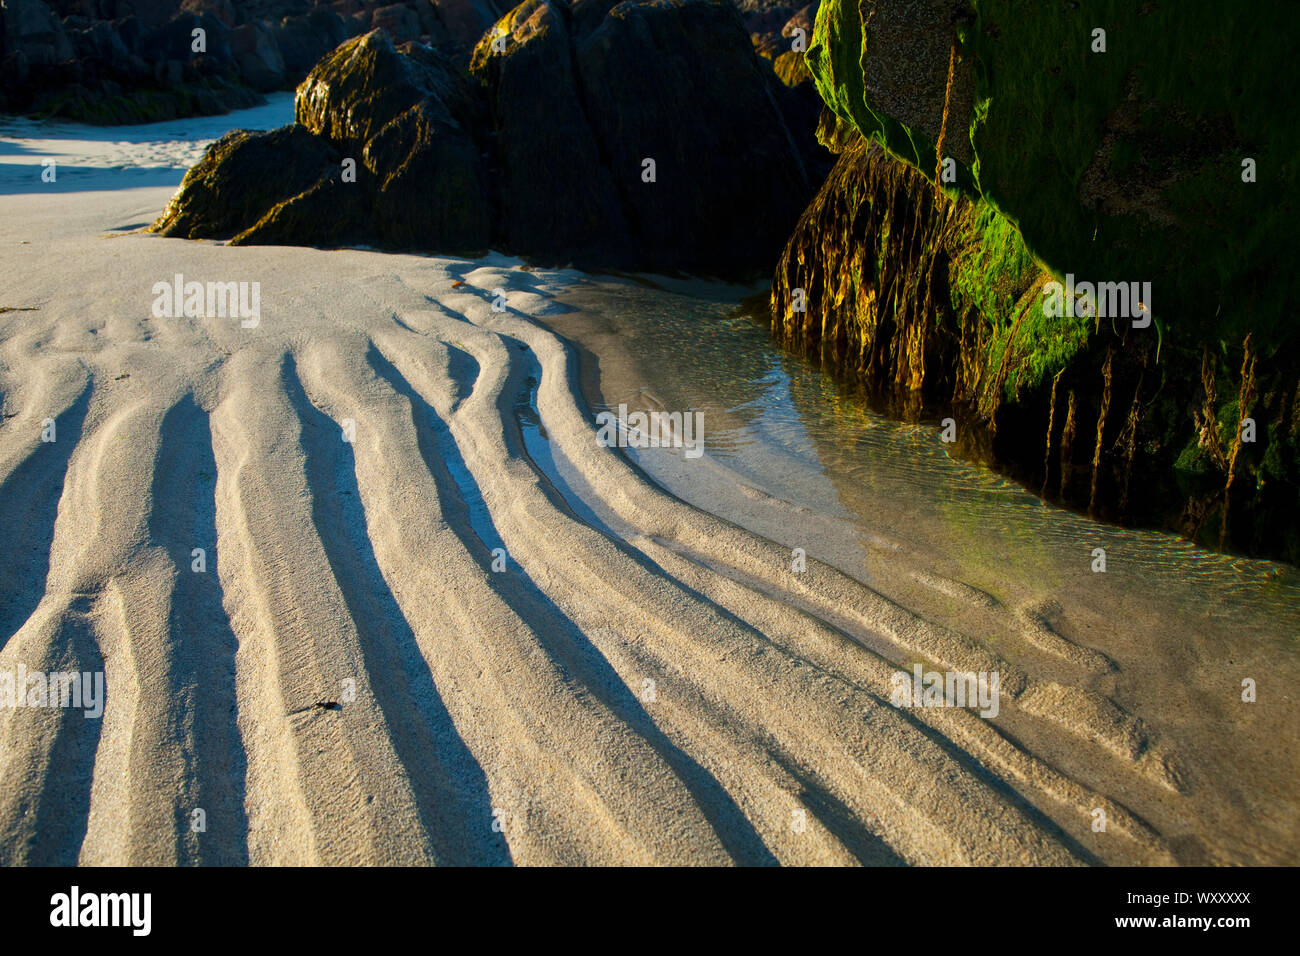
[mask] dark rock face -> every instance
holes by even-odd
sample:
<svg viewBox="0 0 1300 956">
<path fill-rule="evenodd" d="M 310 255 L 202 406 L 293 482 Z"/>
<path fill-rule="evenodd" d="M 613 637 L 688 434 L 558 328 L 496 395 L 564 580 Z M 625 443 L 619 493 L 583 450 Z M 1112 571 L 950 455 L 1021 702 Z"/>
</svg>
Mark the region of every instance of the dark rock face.
<svg viewBox="0 0 1300 956">
<path fill-rule="evenodd" d="M 215 113 L 256 104 L 259 93 L 289 88 L 307 74 L 320 59 L 349 38 L 384 28 L 395 44 L 417 41 L 438 51 L 458 68 L 468 68 L 473 50 L 485 32 L 510 10 L 511 0 L 133 0 L 0 0 L 0 112 L 25 112 L 105 124 L 159 120 L 197 113 Z M 771 58 L 789 50 L 776 31 L 794 8 L 734 0 L 745 13 L 746 30 L 763 30 L 773 48 L 763 54 Z M 563 0 L 562 9 L 574 38 L 594 31 L 614 4 L 608 0 Z M 788 55 L 781 77 L 804 79 L 794 58 Z M 194 49 L 194 29 L 203 28 L 207 49 Z"/>
<path fill-rule="evenodd" d="M 277 43 L 288 75 L 295 77 L 303 76 L 325 55 L 347 39 L 348 35 L 341 17 L 332 10 L 318 8 L 304 16 L 286 17 L 275 30 Z"/>
<path fill-rule="evenodd" d="M 4 24 L 4 53 L 9 54 L 21 52 L 30 66 L 51 66 L 71 58 L 75 54 L 60 21 L 42 0 L 4 0 L 1 12 Z"/>
<path fill-rule="evenodd" d="M 284 85 L 286 77 L 285 64 L 271 31 L 260 23 L 249 23 L 236 28 L 230 35 L 231 50 L 246 82 L 260 92 L 269 92 L 280 88 Z"/>
<path fill-rule="evenodd" d="M 614 7 L 593 32 L 577 39 L 574 52 L 588 117 L 641 248 L 642 259 L 660 267 L 688 261 L 699 268 L 733 272 L 752 262 L 772 261 L 813 188 L 788 129 L 772 97 L 734 7 L 724 2 L 679 3 L 656 0 L 649 3 L 622 3 Z M 656 182 L 642 182 L 644 160 L 655 160 Z M 735 231 L 733 217 L 745 209 L 748 229 Z"/>
<path fill-rule="evenodd" d="M 402 4 L 392 4 L 373 11 L 371 22 L 373 28 L 386 30 L 397 43 L 409 42 L 417 39 L 422 33 L 420 21 L 414 10 Z"/>
<path fill-rule="evenodd" d="M 276 241 L 328 245 L 344 234 L 394 248 L 461 254 L 494 247 L 550 264 L 572 263 L 585 268 L 681 269 L 726 276 L 753 275 L 770 268 L 816 184 L 810 181 L 804 150 L 816 149 L 812 119 L 793 133 L 773 92 L 783 88 L 753 51 L 735 8 L 720 0 L 631 2 L 528 0 L 501 19 L 475 47 L 468 75 L 426 46 L 393 44 L 384 30 L 345 43 L 324 58 L 299 87 L 295 114 L 304 133 L 317 136 L 343 159 L 356 159 L 357 182 L 344 184 L 335 165 L 320 176 L 361 200 L 345 207 L 350 218 L 339 231 L 305 217 L 276 223 Z M 297 179 L 268 189 L 258 203 L 239 205 L 239 221 L 208 220 L 217 168 L 235 158 L 218 154 L 204 158 L 205 174 L 188 177 L 156 230 L 187 238 L 241 236 L 240 241 L 259 241 L 287 211 L 270 207 L 316 188 Z M 239 155 L 267 157 L 263 177 L 283 179 L 270 150 L 255 154 L 246 143 Z"/>
<path fill-rule="evenodd" d="M 509 7 L 508 0 L 497 2 L 490 0 L 430 0 L 434 14 L 452 45 L 461 48 L 472 48 L 482 36 Z"/>
<path fill-rule="evenodd" d="M 503 49 L 493 52 L 494 34 L 488 34 L 476 49 L 471 68 L 489 92 L 502 175 L 502 239 L 508 248 L 539 252 L 551 248 L 596 255 L 598 243 L 606 242 L 605 252 L 613 258 L 630 255 L 627 221 L 609 168 L 603 163 L 579 93 L 569 29 L 563 12 L 544 0 L 527 0 L 502 21 Z M 641 180 L 639 159 L 626 170 L 629 180 Z"/>
<path fill-rule="evenodd" d="M 488 194 L 480 172 L 480 154 L 473 140 L 467 136 L 437 99 L 429 98 L 421 101 L 381 128 L 366 144 L 362 153 L 366 170 L 376 178 L 377 194 L 374 201 L 374 225 L 383 243 L 400 248 L 420 248 L 429 235 L 438 235 L 448 249 L 462 251 L 484 250 L 490 242 L 491 220 Z"/>
<path fill-rule="evenodd" d="M 196 113 L 215 113 L 257 104 L 260 93 L 289 88 L 346 39 L 382 26 L 399 43 L 418 39 L 464 67 L 475 43 L 501 12 L 492 0 L 404 0 L 387 4 L 372 0 L 91 0 L 0 0 L 0 111 L 26 112 L 106 124 L 160 120 Z M 205 31 L 200 44 L 194 30 Z"/>
</svg>

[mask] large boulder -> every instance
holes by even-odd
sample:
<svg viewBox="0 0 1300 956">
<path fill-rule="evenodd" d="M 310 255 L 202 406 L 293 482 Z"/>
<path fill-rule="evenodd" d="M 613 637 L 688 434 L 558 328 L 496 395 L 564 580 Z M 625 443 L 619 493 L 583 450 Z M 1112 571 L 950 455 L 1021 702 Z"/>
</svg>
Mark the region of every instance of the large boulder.
<svg viewBox="0 0 1300 956">
<path fill-rule="evenodd" d="M 509 5 L 505 3 L 499 7 L 490 0 L 430 0 L 436 17 L 454 44 L 464 47 L 472 47 L 495 22 Z"/>
<path fill-rule="evenodd" d="M 413 10 L 404 4 L 398 3 L 377 8 L 372 12 L 371 25 L 373 29 L 385 29 L 396 43 L 410 42 L 417 39 L 421 34 L 421 26 L 419 18 Z"/>
<path fill-rule="evenodd" d="M 145 32 L 139 42 L 137 51 L 147 62 L 154 63 L 164 62 L 168 60 L 183 61 L 189 60 L 194 54 L 193 45 L 193 30 L 204 25 L 198 15 L 191 13 L 182 13 L 166 23 Z"/>
<path fill-rule="evenodd" d="M 399 53 L 386 32 L 377 29 L 360 38 L 345 43 L 323 58 L 298 88 L 295 104 L 296 121 L 343 148 L 359 151 L 376 132 L 423 99 L 432 96 L 446 103 L 452 116 L 464 116 L 473 109 L 466 80 L 428 49 L 410 46 Z"/>
<path fill-rule="evenodd" d="M 623 2 L 613 7 L 593 31 L 576 39 L 574 51 L 587 115 L 641 245 L 642 262 L 649 267 L 671 268 L 688 262 L 695 269 L 733 273 L 749 265 L 773 262 L 813 190 L 798 150 L 771 93 L 734 5 L 724 0 L 685 3 L 655 0 L 644 3 Z M 644 182 L 645 160 L 654 160 L 655 182 Z"/>
<path fill-rule="evenodd" d="M 168 236 L 225 238 L 239 244 L 311 244 L 327 246 L 348 242 L 378 243 L 394 249 L 436 248 L 451 252 L 483 252 L 489 247 L 492 227 L 491 206 L 481 167 L 482 150 L 468 130 L 483 123 L 476 116 L 480 105 L 466 77 L 450 69 L 431 49 L 409 46 L 397 50 L 383 30 L 347 42 L 317 66 L 299 88 L 296 107 L 300 123 L 269 133 L 235 133 L 215 143 L 188 176 L 154 230 Z"/>
<path fill-rule="evenodd" d="M 311 70 L 322 57 L 345 41 L 348 35 L 341 17 L 334 10 L 317 8 L 304 16 L 286 17 L 275 30 L 277 43 L 287 72 L 295 77 L 304 75 Z"/>
<path fill-rule="evenodd" d="M 51 66 L 72 58 L 75 52 L 61 22 L 44 0 L 3 0 L 0 16 L 3 20 L 3 52 L 6 56 L 20 52 L 30 66 Z"/>
<path fill-rule="evenodd" d="M 375 178 L 373 207 L 375 230 L 384 244 L 394 248 L 413 249 L 426 248 L 435 240 L 439 249 L 461 252 L 486 251 L 491 239 L 491 205 L 481 169 L 481 155 L 476 143 L 460 127 L 438 98 L 425 98 L 380 129 L 363 147 L 364 168 Z"/>
<path fill-rule="evenodd" d="M 256 22 L 239 26 L 232 31 L 230 39 L 231 50 L 244 81 L 260 92 L 268 92 L 282 88 L 286 82 L 286 68 L 273 34 L 265 25 Z"/>
<path fill-rule="evenodd" d="M 560 7 L 545 0 L 526 0 L 483 37 L 475 50 L 471 69 L 490 92 L 502 171 L 503 237 L 507 247 L 537 253 L 552 251 L 580 257 L 601 254 L 615 260 L 633 258 L 632 240 L 610 169 L 601 162 L 600 146 L 588 121 L 575 73 L 567 18 Z M 628 170 L 630 175 L 639 179 L 639 165 Z"/>
<path fill-rule="evenodd" d="M 88 31 L 90 42 L 96 56 L 107 64 L 117 65 L 124 64 L 128 57 L 129 53 L 119 33 L 112 23 L 105 21 L 97 21 Z"/>
<path fill-rule="evenodd" d="M 786 343 L 820 352 L 846 374 L 874 387 L 974 412 L 964 434 L 987 438 L 993 459 L 1039 489 L 1105 518 L 1168 525 L 1201 542 L 1300 561 L 1300 338 L 1291 317 L 1297 289 L 1295 217 L 1300 130 L 1274 98 L 1278 76 L 1288 75 L 1300 9 L 1290 0 L 1260 0 L 1240 30 L 1216 29 L 1223 12 L 1212 0 L 1185 0 L 1177 4 L 1112 4 L 1100 20 L 1088 4 L 1031 4 L 1007 0 L 822 0 L 807 61 L 820 95 L 838 118 L 823 125 L 824 141 L 843 147 L 847 131 L 876 143 L 849 148 L 791 239 L 774 284 L 773 321 Z M 956 174 L 934 183 L 937 168 Z"/>
<path fill-rule="evenodd" d="M 227 27 L 232 28 L 238 25 L 238 13 L 233 0 L 181 0 L 180 9 L 185 12 L 189 12 L 201 15 L 207 13 L 213 16 Z"/>
<path fill-rule="evenodd" d="M 167 237 L 231 239 L 259 222 L 272 208 L 317 186 L 321 181 L 341 178 L 341 155 L 325 140 L 297 124 L 269 132 L 232 131 L 212 145 L 185 177 L 180 188 L 152 228 Z M 328 219 L 316 225 L 328 227 Z"/>
<path fill-rule="evenodd" d="M 147 26 L 156 27 L 165 23 L 177 13 L 180 7 L 180 0 L 111 0 L 112 11 L 104 10 L 106 18 L 118 19 L 134 16 Z"/>
<path fill-rule="evenodd" d="M 728 276 L 755 275 L 771 267 L 814 186 L 775 92 L 786 90 L 753 51 L 735 8 L 723 0 L 616 2 L 612 0 L 525 0 L 482 35 L 465 74 L 446 56 L 418 44 L 395 45 L 383 29 L 346 42 L 322 58 L 298 88 L 295 116 L 303 129 L 355 164 L 357 180 L 340 188 L 363 201 L 343 207 L 333 216 L 355 215 L 346 232 L 386 247 L 452 253 L 498 248 L 542 262 L 593 268 L 681 270 Z M 265 202 L 306 195 L 295 207 L 313 208 L 318 195 L 296 181 L 264 197 L 263 207 L 243 205 L 237 225 L 223 218 L 220 230 L 190 218 L 176 234 L 196 236 L 240 233 L 243 241 L 262 241 Z M 276 240 L 328 244 L 341 232 L 312 233 L 309 216 L 288 220 L 281 209 Z M 815 146 L 811 113 L 798 136 Z M 187 181 L 181 191 L 204 188 L 202 180 Z M 159 229 L 181 228 L 167 219 Z"/>
</svg>

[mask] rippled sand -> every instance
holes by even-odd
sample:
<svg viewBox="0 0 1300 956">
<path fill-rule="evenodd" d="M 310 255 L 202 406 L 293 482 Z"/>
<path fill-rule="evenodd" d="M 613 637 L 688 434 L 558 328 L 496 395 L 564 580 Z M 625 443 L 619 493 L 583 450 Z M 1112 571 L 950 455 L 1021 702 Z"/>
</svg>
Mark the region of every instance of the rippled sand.
<svg viewBox="0 0 1300 956">
<path fill-rule="evenodd" d="M 600 447 L 582 392 L 577 351 L 548 327 L 600 315 L 601 299 L 577 273 L 527 271 L 519 263 L 191 243 L 141 234 L 171 193 L 155 188 L 0 196 L 0 309 L 0 337 L 0 670 L 104 671 L 108 705 L 99 721 L 69 708 L 0 708 L 0 859 L 7 863 L 1132 863 L 1297 861 L 1295 649 L 1259 642 L 1232 649 L 1146 647 L 1178 660 L 1196 694 L 1182 718 L 1160 697 L 1169 668 L 1142 669 L 1140 620 L 1093 629 L 1025 587 L 1023 573 L 970 582 L 947 560 L 849 516 L 763 491 L 758 480 L 707 454 L 674 495 L 619 450 Z M 916 661 L 933 668 L 1001 674 L 1001 713 L 989 721 L 971 709 L 893 707 L 891 677 Z M 153 285 L 180 272 L 187 280 L 261 283 L 261 323 L 251 329 L 230 318 L 152 318 Z M 792 548 L 813 529 L 829 541 L 846 520 L 874 540 L 870 574 L 811 545 L 806 570 L 792 569 Z M 1212 730 L 1235 743 L 1242 773 L 1228 780 L 1196 755 Z M 1230 657 L 1259 675 L 1260 701 L 1244 709 Z M 664 451 L 665 485 L 688 467 Z"/>
</svg>

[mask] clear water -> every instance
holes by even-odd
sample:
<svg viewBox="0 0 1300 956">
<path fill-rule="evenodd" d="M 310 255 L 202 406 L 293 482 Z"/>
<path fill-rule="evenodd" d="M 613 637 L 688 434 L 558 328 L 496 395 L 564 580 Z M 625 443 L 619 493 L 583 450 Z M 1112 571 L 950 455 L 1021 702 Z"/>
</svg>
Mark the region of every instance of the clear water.
<svg viewBox="0 0 1300 956">
<path fill-rule="evenodd" d="M 1243 633 L 1275 638 L 1291 648 L 1300 629 L 1300 572 L 1288 565 L 1213 553 L 1169 533 L 1105 525 L 1045 502 L 990 468 L 951 456 L 936 426 L 901 423 L 874 411 L 816 367 L 775 347 L 765 327 L 733 311 L 747 289 L 697 286 L 671 292 L 636 280 L 592 282 L 569 298 L 580 314 L 547 318 L 548 324 L 586 350 L 584 386 L 592 412 L 626 403 L 629 410 L 704 411 L 706 460 L 734 474 L 744 483 L 796 506 L 786 525 L 785 543 L 797 544 L 803 515 L 833 517 L 866 539 L 892 541 L 931 557 L 935 568 L 1011 602 L 1071 596 L 1120 620 L 1136 615 L 1176 632 L 1197 629 L 1240 640 Z M 708 489 L 709 481 L 678 454 L 628 449 L 628 454 L 659 482 L 682 497 L 730 517 Z M 1094 548 L 1105 548 L 1106 573 L 1092 571 Z M 781 521 L 761 530 L 781 540 Z M 818 541 L 843 565 L 843 550 Z"/>
</svg>

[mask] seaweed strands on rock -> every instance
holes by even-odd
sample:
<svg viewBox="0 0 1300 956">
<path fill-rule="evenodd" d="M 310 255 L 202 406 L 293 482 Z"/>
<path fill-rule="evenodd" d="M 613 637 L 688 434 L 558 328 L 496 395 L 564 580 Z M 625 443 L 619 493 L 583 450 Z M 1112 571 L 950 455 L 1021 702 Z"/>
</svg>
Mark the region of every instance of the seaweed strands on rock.
<svg viewBox="0 0 1300 956">
<path fill-rule="evenodd" d="M 1256 355 L 1248 340 L 1233 368 L 1206 350 L 1201 359 L 1182 348 L 1089 318 L 1074 323 L 1048 322 L 1041 306 L 1048 274 L 1025 250 L 1013 228 L 980 201 L 944 193 L 917 169 L 829 119 L 822 124 L 822 140 L 842 148 L 834 170 L 792 234 L 774 276 L 770 305 L 773 336 L 783 345 L 812 358 L 909 418 L 955 414 L 969 423 L 959 430 L 958 453 L 996 464 L 1040 493 L 1102 519 L 1169 527 L 1206 544 L 1264 554 L 1300 557 L 1293 491 L 1300 464 L 1280 454 L 1297 430 L 1295 375 L 1276 375 L 1286 364 L 1274 356 L 1274 374 L 1257 382 Z"/>
<path fill-rule="evenodd" d="M 939 326 L 955 319 L 946 309 L 948 249 L 958 237 L 964 199 L 953 200 L 933 188 L 920 172 L 888 157 L 882 149 L 858 137 L 845 148 L 825 184 L 799 221 L 778 265 L 772 293 L 774 335 L 781 344 L 818 359 L 829 368 L 850 379 L 936 394 L 956 363 L 955 337 L 939 333 Z"/>
</svg>

